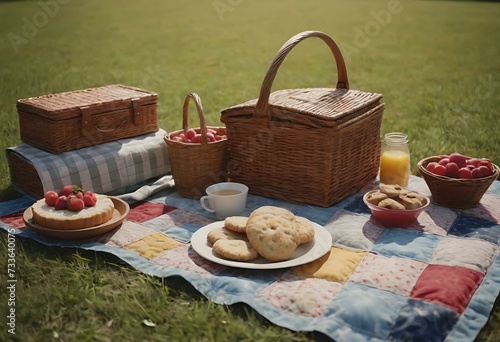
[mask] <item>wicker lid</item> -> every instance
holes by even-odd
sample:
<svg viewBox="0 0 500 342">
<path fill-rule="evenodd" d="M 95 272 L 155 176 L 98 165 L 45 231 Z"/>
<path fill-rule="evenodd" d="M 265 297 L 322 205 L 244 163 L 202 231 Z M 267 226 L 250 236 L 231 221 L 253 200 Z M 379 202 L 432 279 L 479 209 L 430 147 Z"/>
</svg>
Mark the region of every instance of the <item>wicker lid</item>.
<svg viewBox="0 0 500 342">
<path fill-rule="evenodd" d="M 324 121 L 325 125 L 330 126 L 335 123 L 343 122 L 346 119 L 364 113 L 368 109 L 379 103 L 382 98 L 381 94 L 359 91 L 360 90 L 328 88 L 305 88 L 303 89 L 289 89 L 281 90 L 271 93 L 269 99 L 269 108 L 268 112 L 271 120 L 279 119 L 293 122 L 316 121 Z M 226 109 L 222 111 L 222 121 L 230 117 L 250 117 L 247 115 L 253 112 L 257 104 L 258 99 L 254 99 Z"/>
<path fill-rule="evenodd" d="M 72 118 L 81 115 L 81 109 L 84 108 L 91 111 L 104 112 L 131 107 L 131 100 L 137 101 L 141 104 L 147 104 L 156 102 L 158 97 L 156 93 L 142 89 L 118 84 L 94 88 L 65 92 L 18 100 L 17 103 L 17 110 L 45 117 L 54 120 L 62 120 Z"/>
<path fill-rule="evenodd" d="M 345 63 L 337 44 L 325 33 L 318 31 L 304 31 L 290 38 L 280 49 L 275 56 L 268 70 L 262 83 L 258 99 L 251 100 L 239 105 L 228 108 L 222 111 L 221 121 L 225 122 L 243 119 L 255 118 L 257 122 L 263 123 L 267 121 L 281 120 L 313 126 L 335 126 L 365 113 L 370 109 L 380 104 L 381 94 L 360 91 L 349 89 L 349 85 Z M 337 82 L 335 88 L 313 88 L 280 90 L 271 93 L 271 89 L 278 70 L 288 53 L 300 42 L 311 37 L 320 38 L 329 48 L 333 55 L 337 70 Z"/>
</svg>

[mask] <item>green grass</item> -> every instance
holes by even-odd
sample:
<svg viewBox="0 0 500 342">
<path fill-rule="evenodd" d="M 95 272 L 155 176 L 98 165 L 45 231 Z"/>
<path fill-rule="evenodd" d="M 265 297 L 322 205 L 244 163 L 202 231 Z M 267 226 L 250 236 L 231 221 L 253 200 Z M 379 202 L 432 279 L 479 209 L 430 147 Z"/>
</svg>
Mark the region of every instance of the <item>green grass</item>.
<svg viewBox="0 0 500 342">
<path fill-rule="evenodd" d="M 500 4 L 484 2 L 399 1 L 301 1 L 297 0 L 209 1 L 111 1 L 66 1 L 44 18 L 44 10 L 37 1 L 0 2 L 0 95 L 1 149 L 21 143 L 15 101 L 20 98 L 116 83 L 128 84 L 158 92 L 160 127 L 170 131 L 181 128 L 181 107 L 186 93 L 197 92 L 202 98 L 208 125 L 219 125 L 220 110 L 258 96 L 263 77 L 278 48 L 295 33 L 311 29 L 324 31 L 333 37 L 340 46 L 346 60 L 351 88 L 382 93 L 386 104 L 381 133 L 400 131 L 409 134 L 414 174 L 417 161 L 426 156 L 456 151 L 473 156 L 486 157 L 500 165 L 499 113 L 500 65 L 498 40 Z M 181 281 L 155 279 L 138 273 L 119 261 L 104 255 L 46 247 L 19 239 L 17 252 L 19 317 L 16 337 L 18 341 L 75 340 L 160 340 L 163 334 L 173 340 L 307 340 L 318 336 L 290 332 L 266 323 L 245 306 L 228 309 L 207 301 Z M 280 68 L 273 89 L 305 87 L 333 87 L 336 76 L 331 55 L 325 45 L 315 39 L 305 41 L 295 48 Z M 488 323 L 478 341 L 496 341 L 500 336 L 500 307 L 498 302 Z M 19 195 L 10 186 L 7 162 L 3 157 L 0 161 L 0 201 Z M 6 269 L 6 234 L 2 233 L 1 268 Z M 218 12 L 214 4 L 227 4 L 226 12 Z M 151 328 L 143 324 L 146 318 L 157 325 Z M 27 22 L 40 26 L 29 32 Z M 194 115 L 192 125 L 198 125 Z"/>
</svg>

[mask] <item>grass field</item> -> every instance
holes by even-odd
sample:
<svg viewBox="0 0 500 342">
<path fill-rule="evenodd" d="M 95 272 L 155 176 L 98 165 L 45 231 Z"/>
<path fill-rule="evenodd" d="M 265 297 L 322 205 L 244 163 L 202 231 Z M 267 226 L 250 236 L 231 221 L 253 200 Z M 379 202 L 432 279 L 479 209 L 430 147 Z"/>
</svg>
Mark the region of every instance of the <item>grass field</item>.
<svg viewBox="0 0 500 342">
<path fill-rule="evenodd" d="M 295 33 L 311 29 L 324 31 L 337 41 L 346 61 L 351 88 L 382 93 L 386 104 L 382 132 L 401 131 L 409 134 L 413 169 L 416 174 L 416 162 L 425 156 L 456 151 L 472 156 L 487 157 L 500 165 L 500 96 L 500 40 L 500 4 L 487 2 L 369 0 L 347 1 L 252 0 L 102 1 L 51 0 L 47 1 L 0 1 L 0 94 L 1 150 L 20 143 L 19 126 L 15 105 L 17 99 L 51 93 L 119 83 L 145 88 L 158 92 L 160 127 L 166 130 L 181 129 L 181 107 L 186 93 L 197 92 L 202 98 L 208 125 L 219 125 L 220 110 L 258 96 L 261 82 L 272 58 L 281 45 Z M 254 312 L 243 306 L 226 308 L 207 301 L 180 279 L 156 279 L 140 274 L 112 256 L 54 248 L 46 248 L 34 242 L 21 240 L 17 243 L 18 315 L 16 341 L 114 341 L 118 340 L 171 341 L 231 341 L 242 340 L 303 341 L 322 337 L 309 334 L 292 332 L 266 323 Z M 331 54 L 321 41 L 312 39 L 303 42 L 288 56 L 279 71 L 273 89 L 308 87 L 334 87 L 336 74 Z M 489 321 L 476 340 L 493 342 L 500 339 L 500 306 L 498 300 Z M 0 201 L 19 195 L 11 188 L 7 161 L 0 158 Z M 0 254 L 2 271 L 6 269 L 6 234 L 2 231 Z M 2 322 L 0 341 L 8 338 Z M 0 302 L 5 303 L 6 291 L 0 291 Z M 155 322 L 155 327 L 148 326 L 147 321 Z"/>
</svg>

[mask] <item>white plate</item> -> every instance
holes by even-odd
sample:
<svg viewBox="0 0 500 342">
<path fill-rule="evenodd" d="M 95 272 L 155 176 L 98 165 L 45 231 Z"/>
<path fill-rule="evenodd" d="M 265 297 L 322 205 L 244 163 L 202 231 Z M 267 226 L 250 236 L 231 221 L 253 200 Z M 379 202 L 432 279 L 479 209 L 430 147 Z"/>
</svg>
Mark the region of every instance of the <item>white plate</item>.
<svg viewBox="0 0 500 342">
<path fill-rule="evenodd" d="M 315 236 L 312 242 L 299 245 L 288 260 L 279 262 L 271 262 L 260 256 L 255 260 L 248 262 L 233 261 L 220 256 L 212 250 L 211 244 L 207 239 L 208 232 L 215 229 L 224 227 L 224 221 L 218 221 L 205 226 L 196 231 L 192 236 L 191 241 L 192 248 L 202 257 L 213 262 L 227 266 L 251 269 L 275 269 L 291 267 L 301 265 L 315 260 L 326 254 L 331 248 L 332 240 L 332 236 L 324 227 L 312 222 L 315 229 Z"/>
</svg>

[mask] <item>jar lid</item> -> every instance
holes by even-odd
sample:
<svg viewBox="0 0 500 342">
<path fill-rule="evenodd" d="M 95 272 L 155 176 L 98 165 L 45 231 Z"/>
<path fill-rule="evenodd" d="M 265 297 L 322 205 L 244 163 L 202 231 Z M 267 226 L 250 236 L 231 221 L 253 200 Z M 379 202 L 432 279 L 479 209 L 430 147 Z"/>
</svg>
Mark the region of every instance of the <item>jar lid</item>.
<svg viewBox="0 0 500 342">
<path fill-rule="evenodd" d="M 408 137 L 406 134 L 399 132 L 392 132 L 384 135 L 384 141 L 389 144 L 404 144 L 408 143 Z"/>
</svg>

